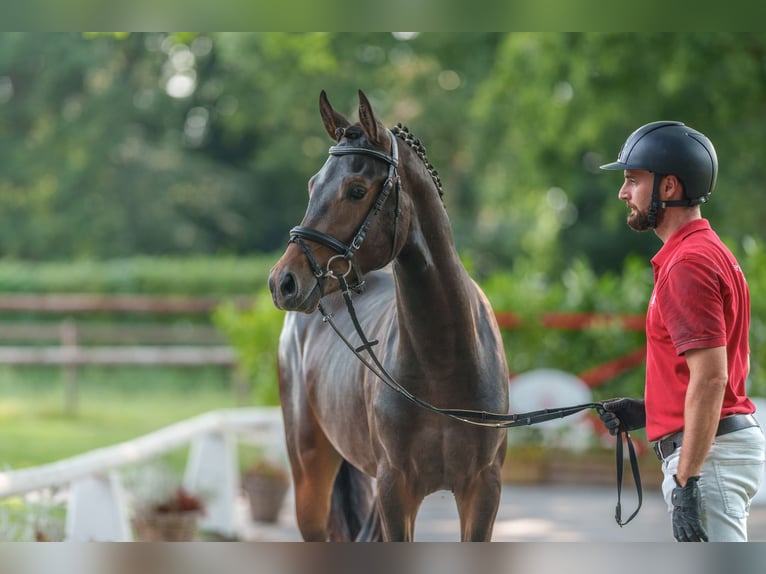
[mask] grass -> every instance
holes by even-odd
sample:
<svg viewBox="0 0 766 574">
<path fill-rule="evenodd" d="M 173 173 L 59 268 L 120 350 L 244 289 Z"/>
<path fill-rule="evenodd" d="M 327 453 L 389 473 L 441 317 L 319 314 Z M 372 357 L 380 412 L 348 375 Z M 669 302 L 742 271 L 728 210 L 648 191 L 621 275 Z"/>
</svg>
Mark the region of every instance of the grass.
<svg viewBox="0 0 766 574">
<path fill-rule="evenodd" d="M 0 371 L 0 467 L 22 468 L 47 463 L 134 438 L 159 429 L 170 424 L 214 409 L 240 406 L 226 371 L 222 369 L 82 369 L 78 381 L 78 409 L 73 415 L 65 411 L 65 388 L 61 374 L 56 369 L 6 368 Z"/>
</svg>

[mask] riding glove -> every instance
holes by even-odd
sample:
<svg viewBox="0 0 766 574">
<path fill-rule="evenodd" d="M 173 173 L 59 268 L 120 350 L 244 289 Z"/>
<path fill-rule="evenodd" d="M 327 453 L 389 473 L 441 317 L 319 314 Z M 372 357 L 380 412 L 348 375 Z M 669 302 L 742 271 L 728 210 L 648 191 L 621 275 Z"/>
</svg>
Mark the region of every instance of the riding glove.
<svg viewBox="0 0 766 574">
<path fill-rule="evenodd" d="M 672 522 L 674 539 L 681 542 L 698 541 L 708 541 L 708 537 L 701 522 L 700 513 L 700 506 L 701 500 L 700 491 L 698 486 L 699 476 L 693 476 L 688 478 L 685 486 L 681 487 L 680 485 L 673 489 L 671 500 L 673 505 Z M 674 480 L 678 483 L 674 474 Z"/>
<path fill-rule="evenodd" d="M 616 435 L 620 431 L 627 431 L 640 429 L 646 427 L 646 416 L 644 400 L 628 398 L 616 398 L 605 402 L 597 410 L 600 418 L 609 431 L 611 435 Z"/>
</svg>

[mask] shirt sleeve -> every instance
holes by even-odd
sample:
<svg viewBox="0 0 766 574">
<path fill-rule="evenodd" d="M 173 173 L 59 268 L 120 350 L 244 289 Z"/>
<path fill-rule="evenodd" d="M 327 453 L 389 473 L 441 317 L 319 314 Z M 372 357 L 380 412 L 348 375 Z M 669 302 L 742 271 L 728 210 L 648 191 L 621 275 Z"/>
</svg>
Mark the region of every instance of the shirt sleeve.
<svg viewBox="0 0 766 574">
<path fill-rule="evenodd" d="M 657 294 L 657 300 L 664 322 L 676 351 L 680 355 L 691 349 L 712 348 L 726 345 L 726 331 L 720 273 L 716 270 L 716 266 L 709 261 L 702 259 L 684 258 L 674 263 L 669 270 L 664 284 Z"/>
</svg>

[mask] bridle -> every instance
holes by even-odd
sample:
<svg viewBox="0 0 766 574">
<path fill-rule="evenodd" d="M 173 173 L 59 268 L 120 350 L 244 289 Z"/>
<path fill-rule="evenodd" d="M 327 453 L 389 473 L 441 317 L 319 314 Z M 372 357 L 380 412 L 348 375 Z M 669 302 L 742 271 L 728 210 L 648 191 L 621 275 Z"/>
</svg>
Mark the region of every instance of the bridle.
<svg viewBox="0 0 766 574">
<path fill-rule="evenodd" d="M 333 319 L 333 314 L 326 311 L 320 301 L 318 308 L 324 322 L 329 324 L 343 342 L 364 366 L 374 374 L 386 385 L 410 402 L 422 408 L 468 424 L 499 429 L 527 426 L 572 415 L 590 408 L 603 409 L 603 403 L 595 402 L 523 413 L 499 413 L 466 409 L 450 409 L 437 407 L 411 393 L 394 378 L 382 364 L 373 349 L 379 341 L 368 339 L 357 317 L 350 291 L 361 292 L 365 283 L 354 256 L 364 242 L 367 232 L 393 190 L 396 197 L 394 230 L 390 260 L 396 253 L 400 186 L 398 172 L 398 147 L 393 133 L 387 129 L 391 145 L 391 155 L 370 148 L 350 146 L 331 146 L 328 154 L 336 156 L 356 154 L 370 156 L 388 163 L 389 167 L 387 176 L 374 203 L 349 245 L 330 235 L 308 227 L 296 226 L 290 232 L 289 243 L 297 243 L 306 256 L 321 289 L 321 279 L 330 278 L 338 280 L 343 298 L 355 329 L 362 343 L 358 348 L 340 331 Z M 615 515 L 618 525 L 624 526 L 636 516 L 642 505 L 642 491 L 639 468 L 634 446 L 628 431 L 618 431 L 616 453 L 618 498 Z M 622 521 L 621 498 L 623 467 L 623 436 L 628 446 L 630 463 L 637 491 L 638 506 L 627 520 Z M 330 248 L 337 253 L 329 259 L 324 270 L 317 262 L 304 240 L 315 242 Z M 348 269 L 342 274 L 335 273 L 330 267 L 335 259 L 344 259 L 348 264 Z M 346 277 L 353 271 L 356 277 L 355 283 L 349 284 Z M 370 358 L 361 355 L 364 350 Z"/>
<path fill-rule="evenodd" d="M 297 226 L 291 229 L 289 243 L 297 243 L 306 256 L 318 283 L 324 278 L 346 278 L 353 270 L 356 280 L 349 285 L 351 289 L 359 293 L 364 289 L 363 275 L 355 258 L 355 254 L 360 249 L 373 222 L 380 213 L 393 189 L 395 197 L 394 224 L 390 260 L 394 258 L 396 252 L 399 208 L 400 182 L 397 169 L 399 161 L 398 148 L 395 137 L 390 130 L 386 130 L 390 141 L 391 153 L 387 154 L 369 147 L 345 146 L 331 146 L 328 153 L 333 156 L 356 155 L 366 155 L 386 162 L 389 166 L 387 176 L 378 193 L 376 199 L 350 243 L 347 244 L 328 234 L 305 226 Z M 317 262 L 304 240 L 321 244 L 336 252 L 327 262 L 324 270 Z M 331 267 L 334 261 L 343 259 L 349 267 L 340 275 L 336 274 Z"/>
</svg>

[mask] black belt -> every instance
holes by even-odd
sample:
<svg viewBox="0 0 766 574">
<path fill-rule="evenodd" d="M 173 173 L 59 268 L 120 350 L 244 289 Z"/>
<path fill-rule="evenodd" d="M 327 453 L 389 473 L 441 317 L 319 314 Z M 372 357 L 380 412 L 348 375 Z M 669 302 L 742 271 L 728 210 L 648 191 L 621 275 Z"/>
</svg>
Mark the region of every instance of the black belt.
<svg viewBox="0 0 766 574">
<path fill-rule="evenodd" d="M 729 416 L 720 420 L 717 431 L 715 436 L 719 436 L 747 428 L 752 427 L 759 426 L 758 422 L 752 414 L 738 414 Z M 658 441 L 653 445 L 654 451 L 658 459 L 663 461 L 673 453 L 682 444 L 683 431 L 678 431 Z"/>
</svg>

